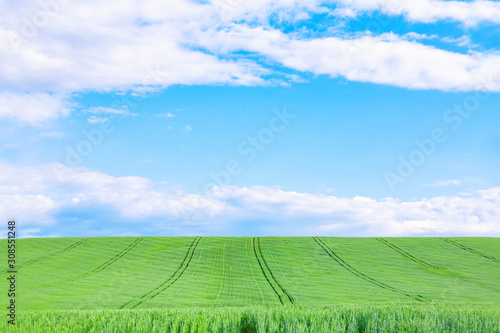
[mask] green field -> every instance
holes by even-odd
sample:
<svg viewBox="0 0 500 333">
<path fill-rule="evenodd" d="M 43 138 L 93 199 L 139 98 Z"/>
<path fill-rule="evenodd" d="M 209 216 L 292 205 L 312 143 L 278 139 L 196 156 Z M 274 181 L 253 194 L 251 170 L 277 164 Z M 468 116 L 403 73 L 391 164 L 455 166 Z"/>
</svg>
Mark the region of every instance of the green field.
<svg viewBox="0 0 500 333">
<path fill-rule="evenodd" d="M 22 239 L 17 241 L 17 290 L 18 330 L 37 331 L 36 326 L 63 332 L 65 326 L 81 331 L 140 331 L 139 327 L 176 331 L 238 331 L 261 331 L 322 331 L 321 326 L 328 331 L 387 331 L 376 325 L 392 325 L 388 330 L 498 332 L 500 316 L 500 238 L 374 238 L 279 237 L 108 237 L 104 238 L 68 238 Z M 8 291 L 5 268 L 0 273 Z M 6 293 L 2 292 L 3 304 L 8 304 Z M 100 323 L 105 326 L 93 326 L 88 320 Z M 0 328 L 7 326 L 5 319 Z"/>
</svg>

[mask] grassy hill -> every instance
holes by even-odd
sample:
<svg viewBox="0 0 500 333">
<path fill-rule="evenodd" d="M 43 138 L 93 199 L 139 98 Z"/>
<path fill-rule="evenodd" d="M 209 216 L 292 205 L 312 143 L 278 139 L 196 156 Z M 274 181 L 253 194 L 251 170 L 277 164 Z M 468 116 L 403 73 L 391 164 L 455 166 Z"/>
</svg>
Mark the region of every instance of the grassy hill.
<svg viewBox="0 0 500 333">
<path fill-rule="evenodd" d="M 310 306 L 335 304 L 397 301 L 406 302 L 495 302 L 500 300 L 500 238 L 387 238 L 237 237 L 111 237 L 103 238 L 18 239 L 19 308 L 27 310 L 88 309 L 117 309 L 210 306 L 286 305 L 291 304 Z"/>
<path fill-rule="evenodd" d="M 327 306 L 337 310 L 328 312 L 331 317 L 336 313 L 337 319 L 323 319 L 321 323 L 330 322 L 368 320 L 367 309 L 374 309 L 373 316 L 417 309 L 415 324 L 420 323 L 425 316 L 459 306 L 461 312 L 448 312 L 443 318 L 452 317 L 461 325 L 482 311 L 490 311 L 485 317 L 495 329 L 500 311 L 500 238 L 349 238 L 303 237 L 106 237 L 102 238 L 66 238 L 22 239 L 17 241 L 18 292 L 16 300 L 21 321 L 30 322 L 31 327 L 37 327 L 47 320 L 62 326 L 62 318 L 77 320 L 71 326 L 88 321 L 88 317 L 102 318 L 104 325 L 119 321 L 120 316 L 147 316 L 134 322 L 154 322 L 155 311 L 174 311 L 182 324 L 186 325 L 194 311 L 205 320 L 211 317 L 240 326 L 247 307 L 261 307 L 299 316 L 305 315 L 304 322 L 311 324 Z M 272 312 L 276 322 L 282 322 L 286 315 Z M 0 271 L 7 291 L 6 269 Z M 6 293 L 2 293 L 3 304 L 8 304 Z M 207 307 L 216 312 L 204 313 Z M 355 319 L 354 312 L 364 317 Z M 263 318 L 261 314 L 255 314 L 254 318 Z M 94 312 L 100 309 L 108 312 Z"/>
</svg>

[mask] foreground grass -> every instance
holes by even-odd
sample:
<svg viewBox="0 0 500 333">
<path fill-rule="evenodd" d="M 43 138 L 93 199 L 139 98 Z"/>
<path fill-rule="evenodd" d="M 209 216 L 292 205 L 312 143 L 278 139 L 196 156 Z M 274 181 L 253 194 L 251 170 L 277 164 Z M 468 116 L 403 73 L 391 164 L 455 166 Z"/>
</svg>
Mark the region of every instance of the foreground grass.
<svg viewBox="0 0 500 333">
<path fill-rule="evenodd" d="M 172 309 L 95 310 L 44 311 L 20 312 L 18 318 L 16 328 L 8 327 L 4 320 L 0 324 L 0 331 L 27 332 L 208 332 L 361 332 L 499 332 L 500 305 L 496 304 L 454 304 L 404 304 L 396 303 L 389 304 L 342 305 L 322 308 L 308 308 L 292 306 L 264 308 L 260 307 L 231 307 Z"/>
</svg>

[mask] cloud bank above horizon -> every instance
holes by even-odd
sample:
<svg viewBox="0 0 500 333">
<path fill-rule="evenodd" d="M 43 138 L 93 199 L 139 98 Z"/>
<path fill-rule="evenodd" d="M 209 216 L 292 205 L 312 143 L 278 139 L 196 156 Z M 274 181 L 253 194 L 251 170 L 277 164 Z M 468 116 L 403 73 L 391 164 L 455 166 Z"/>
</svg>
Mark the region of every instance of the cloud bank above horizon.
<svg viewBox="0 0 500 333">
<path fill-rule="evenodd" d="M 1 194 L 0 215 L 5 221 L 14 211 L 21 212 L 17 217 L 18 224 L 28 232 L 20 237 L 41 236 L 75 236 L 76 231 L 83 236 L 148 234 L 155 235 L 191 235 L 195 234 L 246 235 L 238 228 L 255 229 L 256 234 L 271 235 L 385 236 L 500 236 L 500 187 L 466 193 L 459 196 L 443 196 L 413 201 L 402 201 L 392 198 L 377 200 L 366 197 L 343 198 L 319 193 L 301 193 L 285 190 L 278 187 L 253 186 L 249 187 L 227 186 L 216 186 L 205 192 L 188 193 L 180 186 L 157 183 L 143 177 L 114 177 L 101 172 L 84 168 L 70 168 L 62 164 L 51 164 L 21 168 L 3 164 L 0 179 L 0 188 L 10 194 Z M 96 229 L 94 225 L 105 223 L 105 230 Z M 72 228 L 66 229 L 64 223 L 69 223 Z"/>
</svg>

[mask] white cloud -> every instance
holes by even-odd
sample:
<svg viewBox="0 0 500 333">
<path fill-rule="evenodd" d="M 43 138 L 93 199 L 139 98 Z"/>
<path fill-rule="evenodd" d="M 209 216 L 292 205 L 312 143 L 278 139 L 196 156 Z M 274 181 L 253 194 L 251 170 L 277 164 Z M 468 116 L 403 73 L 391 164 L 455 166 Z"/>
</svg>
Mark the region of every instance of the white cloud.
<svg viewBox="0 0 500 333">
<path fill-rule="evenodd" d="M 187 1 L 172 1 L 166 2 L 154 0 L 144 1 L 125 0 L 117 6 L 98 1 L 78 2 L 66 2 L 48 15 L 38 2 L 33 0 L 14 4 L 0 1 L 0 88 L 6 88 L 13 93 L 0 95 L 0 117 L 8 117 L 22 122 L 35 123 L 58 118 L 68 113 L 68 109 L 63 107 L 63 101 L 47 93 L 56 91 L 68 95 L 77 91 L 94 90 L 106 91 L 115 90 L 125 91 L 134 90 L 141 91 L 178 84 L 216 84 L 225 83 L 241 85 L 260 85 L 266 83 L 260 76 L 266 72 L 260 65 L 244 59 L 224 60 L 215 55 L 205 53 L 186 43 L 186 35 L 196 34 L 220 21 L 214 6 L 197 4 Z M 38 24 L 33 18 L 38 14 L 47 15 L 47 24 Z"/>
<path fill-rule="evenodd" d="M 391 33 L 377 36 L 366 36 L 354 39 L 345 39 L 334 37 L 305 40 L 297 40 L 277 30 L 258 28 L 252 28 L 240 25 L 233 25 L 230 30 L 212 32 L 213 36 L 205 38 L 205 46 L 216 52 L 229 52 L 240 50 L 252 51 L 266 56 L 287 67 L 300 71 L 333 76 L 343 76 L 350 80 L 386 84 L 415 89 L 433 89 L 462 91 L 481 90 L 500 91 L 500 55 L 475 53 L 463 54 L 447 51 L 403 39 Z"/>
<path fill-rule="evenodd" d="M 43 138 L 61 138 L 65 136 L 67 134 L 65 133 L 60 131 L 57 131 L 53 132 L 48 132 L 40 133 L 40 137 Z"/>
<path fill-rule="evenodd" d="M 385 14 L 394 15 L 402 15 L 410 21 L 417 22 L 431 23 L 441 20 L 457 21 L 469 26 L 483 22 L 500 23 L 500 3 L 493 1 L 478 0 L 474 1 L 412 0 L 335 0 L 325 1 L 303 0 L 256 0 L 252 1 L 236 0 L 229 1 L 219 0 L 210 1 L 226 21 L 251 20 L 263 21 L 267 19 L 271 13 L 277 14 L 278 19 L 289 20 L 305 20 L 309 18 L 311 13 L 317 13 L 330 11 L 325 5 L 334 4 L 338 5 L 333 15 L 347 16 L 351 17 L 366 12 L 380 11 Z"/>
<path fill-rule="evenodd" d="M 493 1 L 452 1 L 430 0 L 421 0 L 417 1 L 411 0 L 337 0 L 339 7 L 334 14 L 345 16 L 353 16 L 357 15 L 361 12 L 378 11 L 391 15 L 404 15 L 409 21 L 431 23 L 441 20 L 448 20 L 457 21 L 469 26 L 475 25 L 482 22 L 500 23 L 500 3 Z"/>
<path fill-rule="evenodd" d="M 201 32 L 217 26 L 231 27 L 231 24 L 218 22 L 216 6 L 204 5 L 183 1 L 170 1 L 166 3 L 151 0 L 143 2 L 127 0 L 118 7 L 97 1 L 68 3 L 54 16 L 46 26 L 40 28 L 36 38 L 28 39 L 18 36 L 22 41 L 17 52 L 8 42 L 8 38 L 0 38 L 0 65 L 0 85 L 23 90 L 42 91 L 46 90 L 73 91 L 88 89 L 132 89 L 136 86 L 153 85 L 229 83 L 252 85 L 265 83 L 260 77 L 263 72 L 262 67 L 254 62 L 241 60 L 224 60 L 215 55 L 204 53 L 196 49 Z M 262 13 L 269 15 L 283 8 L 306 8 L 317 11 L 319 7 L 316 1 L 241 1 L 234 8 L 234 19 L 251 21 Z M 29 17 L 30 8 L 37 5 L 28 1 L 10 9 L 10 15 L 0 27 L 0 34 L 7 37 L 17 33 L 22 34 L 22 17 Z M 359 6 L 359 0 L 352 5 Z"/>
<path fill-rule="evenodd" d="M 163 117 L 170 118 L 175 117 L 175 115 L 170 112 L 168 112 L 161 114 L 155 116 L 161 117 Z"/>
<path fill-rule="evenodd" d="M 56 210 L 57 206 L 50 196 L 38 194 L 14 194 L 4 190 L 16 188 L 1 186 L 2 193 L 0 196 L 0 214 L 5 220 L 14 219 L 25 225 L 31 225 L 44 226 L 54 224 L 55 220 L 53 214 Z"/>
<path fill-rule="evenodd" d="M 457 235 L 500 236 L 500 188 L 493 188 L 477 191 L 459 196 L 444 196 L 405 202 L 390 198 L 376 200 L 365 197 L 343 198 L 329 195 L 293 192 L 271 187 L 256 186 L 248 187 L 226 186 L 212 188 L 206 195 L 189 193 L 176 186 L 169 186 L 139 177 L 113 177 L 103 173 L 82 168 L 72 169 L 60 164 L 31 167 L 17 167 L 1 164 L 0 186 L 0 217 L 4 219 L 13 217 L 23 221 L 25 226 L 30 228 L 37 227 L 44 229 L 47 225 L 57 225 L 57 214 L 84 211 L 86 215 L 94 213 L 94 218 L 100 220 L 106 212 L 120 220 L 120 227 L 127 224 L 132 231 L 137 223 L 150 224 L 150 228 L 176 228 L 189 227 L 192 232 L 208 232 L 216 230 L 218 234 L 230 232 L 231 225 L 248 221 L 259 221 L 257 232 L 296 235 L 309 235 L 313 234 L 364 236 Z"/>
<path fill-rule="evenodd" d="M 103 123 L 109 120 L 109 118 L 103 117 L 90 116 L 88 119 L 88 123 L 93 124 Z"/>
<path fill-rule="evenodd" d="M 10 14 L 0 27 L 0 44 L 0 85 L 25 90 L 37 90 L 78 91 L 88 89 L 132 89 L 136 86 L 165 86 L 176 84 L 234 83 L 248 85 L 261 84 L 259 66 L 246 61 L 219 60 L 217 56 L 204 53 L 185 45 L 186 34 L 194 34 L 217 22 L 213 7 L 184 1 L 170 1 L 166 3 L 152 0 L 143 2 L 127 0 L 114 7 L 99 1 L 90 1 L 85 3 L 69 2 L 43 27 L 39 27 L 37 36 L 33 38 L 23 38 L 23 17 L 29 17 L 37 3 L 28 1 L 8 9 Z M 8 40 L 14 37 L 20 41 L 16 49 Z"/>
<path fill-rule="evenodd" d="M 103 123 L 118 116 L 126 117 L 129 116 L 135 116 L 138 114 L 129 112 L 129 110 L 109 107 L 92 107 L 84 111 L 84 113 L 88 113 L 93 114 L 87 119 L 88 123 L 93 124 Z M 95 116 L 97 115 L 106 115 L 104 116 Z"/>
<path fill-rule="evenodd" d="M 431 35 L 415 33 L 416 32 L 410 32 L 401 36 L 402 39 L 413 40 L 430 40 L 438 38 L 439 36 L 435 34 Z"/>
<path fill-rule="evenodd" d="M 456 38 L 447 37 L 441 38 L 441 42 L 442 41 L 446 43 L 455 44 L 458 46 L 465 47 L 469 47 L 473 46 L 473 45 L 469 36 L 465 36 L 466 35 Z"/>
<path fill-rule="evenodd" d="M 93 107 L 86 110 L 87 113 L 98 114 L 105 114 L 122 115 L 127 114 L 128 111 L 123 109 L 119 109 L 108 107 Z"/>
<path fill-rule="evenodd" d="M 324 13 L 329 11 L 324 4 L 332 1 L 310 0 L 256 0 L 252 1 L 238 0 L 212 0 L 210 3 L 220 19 L 224 22 L 239 21 L 246 21 L 267 22 L 270 15 L 275 15 L 275 19 L 282 21 L 297 21 L 310 19 L 311 13 Z"/>
<path fill-rule="evenodd" d="M 12 119 L 24 123 L 29 123 L 37 125 L 40 125 L 50 120 L 65 116 L 69 114 L 69 107 L 63 96 L 44 93 L 22 93 L 0 92 L 0 117 L 3 118 Z"/>
<path fill-rule="evenodd" d="M 191 126 L 189 125 L 185 125 L 183 129 L 185 132 L 188 132 L 192 130 Z"/>
<path fill-rule="evenodd" d="M 448 180 L 446 181 L 438 182 L 430 184 L 424 184 L 424 186 L 429 187 L 444 187 L 452 185 L 460 185 L 462 182 L 459 180 Z"/>
<path fill-rule="evenodd" d="M 19 143 L 5 143 L 4 145 L 3 143 L 3 148 L 6 149 L 11 149 L 15 148 L 19 146 Z"/>
<path fill-rule="evenodd" d="M 23 228 L 22 235 L 17 236 L 19 237 L 20 236 L 23 238 L 30 238 L 37 237 L 37 234 L 42 230 L 39 228 Z"/>
</svg>

